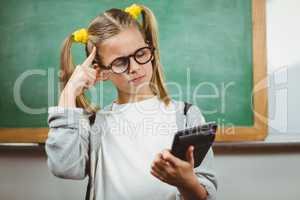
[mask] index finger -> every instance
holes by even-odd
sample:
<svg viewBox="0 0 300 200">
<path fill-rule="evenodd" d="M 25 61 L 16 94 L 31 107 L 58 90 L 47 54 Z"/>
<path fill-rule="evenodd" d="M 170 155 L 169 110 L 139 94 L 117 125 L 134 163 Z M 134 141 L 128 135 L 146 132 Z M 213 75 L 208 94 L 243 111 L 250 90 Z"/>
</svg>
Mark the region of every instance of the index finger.
<svg viewBox="0 0 300 200">
<path fill-rule="evenodd" d="M 96 48 L 94 45 L 92 51 L 90 54 L 82 64 L 83 66 L 87 66 L 91 65 L 93 60 L 94 60 L 96 53 Z"/>
</svg>

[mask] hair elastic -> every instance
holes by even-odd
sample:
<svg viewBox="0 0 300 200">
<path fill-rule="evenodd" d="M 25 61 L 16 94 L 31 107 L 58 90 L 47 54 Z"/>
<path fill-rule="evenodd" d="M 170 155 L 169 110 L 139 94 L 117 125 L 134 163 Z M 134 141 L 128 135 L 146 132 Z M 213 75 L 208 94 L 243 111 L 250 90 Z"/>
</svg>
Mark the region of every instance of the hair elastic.
<svg viewBox="0 0 300 200">
<path fill-rule="evenodd" d="M 87 29 L 83 28 L 82 28 L 78 30 L 77 30 L 72 33 L 72 37 L 73 41 L 81 43 L 86 44 L 88 40 L 88 33 Z M 137 4 L 133 4 L 130 6 L 125 8 L 124 11 L 131 15 L 133 18 L 137 20 L 139 16 L 143 9 L 139 6 Z"/>
</svg>

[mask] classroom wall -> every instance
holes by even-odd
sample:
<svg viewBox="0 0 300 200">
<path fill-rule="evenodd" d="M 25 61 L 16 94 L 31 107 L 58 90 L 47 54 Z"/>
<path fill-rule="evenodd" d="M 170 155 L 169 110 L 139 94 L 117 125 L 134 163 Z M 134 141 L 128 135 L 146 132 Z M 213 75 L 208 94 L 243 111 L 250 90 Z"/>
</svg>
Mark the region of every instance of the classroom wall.
<svg viewBox="0 0 300 200">
<path fill-rule="evenodd" d="M 283 153 L 275 152 L 277 153 L 251 154 L 253 153 L 217 154 L 215 161 L 216 172 L 218 172 L 219 186 L 218 194 L 219 200 L 231 200 L 235 199 L 244 200 L 280 200 L 284 199 L 293 200 L 299 200 L 300 194 L 299 188 L 300 182 L 300 177 L 299 168 L 300 164 L 299 153 Z M 80 181 L 65 180 L 57 178 L 51 175 L 46 166 L 46 157 L 42 150 L 2 150 L 0 152 L 0 200 L 64 200 L 68 199 L 77 200 L 83 200 L 85 192 L 86 180 Z"/>
<path fill-rule="evenodd" d="M 270 108 L 269 113 L 272 118 L 270 121 L 271 126 L 270 131 L 270 135 L 274 136 L 281 135 L 294 135 L 300 132 L 297 115 L 300 110 L 300 98 L 296 85 L 300 76 L 300 59 L 299 55 L 300 49 L 300 27 L 295 25 L 300 21 L 300 15 L 296 8 L 300 8 L 300 2 L 297 0 L 267 0 L 268 71 L 271 77 L 274 77 L 274 81 L 278 87 L 269 91 L 269 102 Z M 300 161 L 300 152 L 281 153 L 277 151 L 261 153 L 251 152 L 244 153 L 239 152 L 233 153 L 220 153 L 216 154 L 215 165 L 218 173 L 219 183 L 218 199 L 223 200 L 241 199 L 244 200 L 279 200 L 283 199 L 296 200 L 300 199 L 300 175 L 299 171 Z M 84 199 L 86 180 L 82 181 L 74 181 L 59 179 L 51 175 L 46 165 L 46 156 L 43 149 L 31 150 L 33 149 L 14 150 L 10 148 L 0 148 L 0 200 L 15 200 L 24 199 L 37 200 Z"/>
<path fill-rule="evenodd" d="M 299 88 L 300 64 L 300 29 L 299 25 L 300 15 L 299 13 L 300 1 L 296 0 L 287 0 L 283 1 L 279 0 L 267 0 L 267 35 L 268 61 L 269 87 L 269 117 L 270 131 L 271 135 L 278 136 L 282 135 L 282 134 L 291 136 L 296 135 L 300 136 L 300 130 L 298 116 L 300 112 L 300 104 L 299 106 L 300 98 Z"/>
</svg>

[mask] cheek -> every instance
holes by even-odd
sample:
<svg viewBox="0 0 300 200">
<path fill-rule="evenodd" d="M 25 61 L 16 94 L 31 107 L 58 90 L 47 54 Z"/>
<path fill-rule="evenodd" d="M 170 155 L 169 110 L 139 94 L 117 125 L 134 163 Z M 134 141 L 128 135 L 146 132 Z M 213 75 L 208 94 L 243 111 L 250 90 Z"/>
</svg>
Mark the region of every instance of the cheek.
<svg viewBox="0 0 300 200">
<path fill-rule="evenodd" d="M 145 67 L 145 71 L 147 75 L 147 79 L 150 80 L 152 76 L 153 72 L 153 68 L 151 63 L 147 64 Z"/>
<path fill-rule="evenodd" d="M 111 77 L 111 81 L 117 85 L 123 85 L 127 83 L 128 82 L 128 78 L 126 76 L 122 75 L 114 75 Z"/>
<path fill-rule="evenodd" d="M 128 81 L 128 77 L 124 74 L 120 75 L 118 75 L 115 74 L 111 76 L 110 79 L 116 87 L 122 90 L 123 87 L 123 89 L 125 88 L 129 85 Z"/>
</svg>

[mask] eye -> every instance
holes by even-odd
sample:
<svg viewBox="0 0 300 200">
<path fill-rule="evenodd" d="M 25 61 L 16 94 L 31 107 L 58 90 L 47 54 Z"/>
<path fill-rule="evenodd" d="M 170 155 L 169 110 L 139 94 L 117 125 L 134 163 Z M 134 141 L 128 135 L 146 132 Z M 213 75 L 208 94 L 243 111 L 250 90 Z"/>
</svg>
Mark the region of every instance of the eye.
<svg viewBox="0 0 300 200">
<path fill-rule="evenodd" d="M 136 54 L 136 56 L 137 58 L 148 57 L 151 53 L 150 49 L 146 48 L 139 50 Z"/>
<path fill-rule="evenodd" d="M 140 57 L 144 56 L 146 52 L 144 51 L 146 50 L 141 50 L 137 52 L 136 56 Z"/>
<path fill-rule="evenodd" d="M 119 58 L 115 60 L 112 64 L 112 65 L 117 66 L 115 67 L 127 65 L 127 59 L 125 58 Z"/>
</svg>

